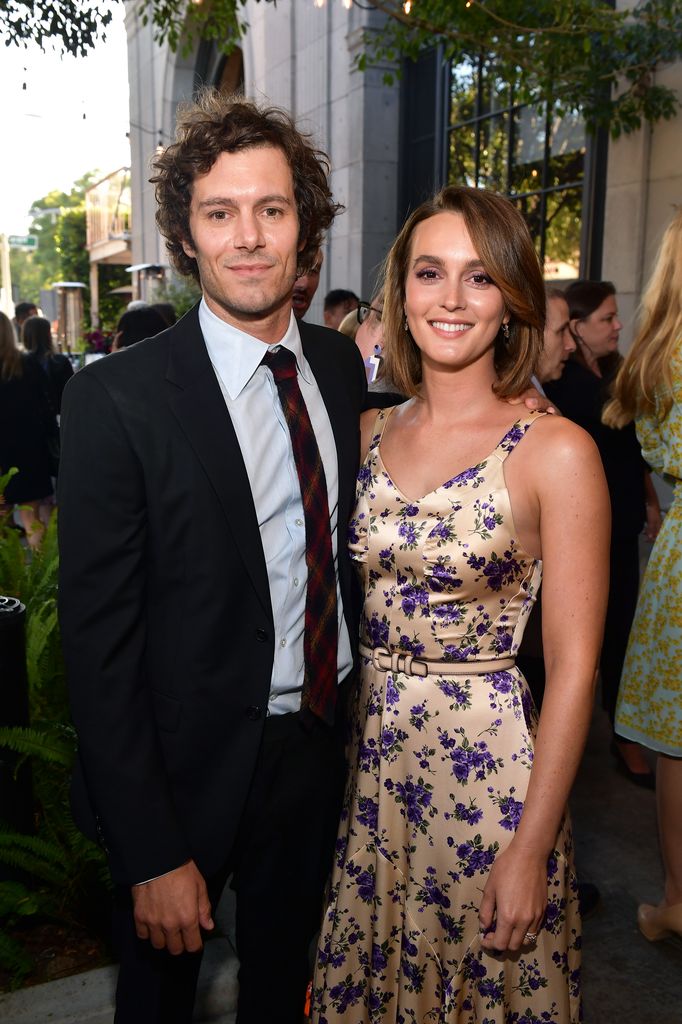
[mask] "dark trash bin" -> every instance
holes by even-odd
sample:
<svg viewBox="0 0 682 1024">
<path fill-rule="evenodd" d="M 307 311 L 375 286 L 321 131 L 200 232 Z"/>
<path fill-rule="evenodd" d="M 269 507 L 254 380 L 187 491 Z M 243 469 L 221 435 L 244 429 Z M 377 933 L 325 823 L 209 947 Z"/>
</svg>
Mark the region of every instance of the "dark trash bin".
<svg viewBox="0 0 682 1024">
<path fill-rule="evenodd" d="M 28 685 L 26 667 L 25 636 L 25 607 L 17 598 L 0 596 L 0 726 L 28 726 L 29 720 Z M 32 787 L 30 765 L 27 760 L 14 774 L 20 756 L 0 746 L 0 820 L 21 832 L 29 833 L 33 831 Z"/>
</svg>

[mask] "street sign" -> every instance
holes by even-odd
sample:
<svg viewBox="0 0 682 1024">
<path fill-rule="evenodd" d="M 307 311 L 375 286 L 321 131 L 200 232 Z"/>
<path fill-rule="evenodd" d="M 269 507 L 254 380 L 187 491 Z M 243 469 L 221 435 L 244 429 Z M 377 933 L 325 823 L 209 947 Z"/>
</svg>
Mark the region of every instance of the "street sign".
<svg viewBox="0 0 682 1024">
<path fill-rule="evenodd" d="M 38 240 L 37 236 L 33 235 L 17 236 L 19 235 L 9 235 L 8 240 L 10 248 L 32 251 L 36 250 L 38 245 Z"/>
</svg>

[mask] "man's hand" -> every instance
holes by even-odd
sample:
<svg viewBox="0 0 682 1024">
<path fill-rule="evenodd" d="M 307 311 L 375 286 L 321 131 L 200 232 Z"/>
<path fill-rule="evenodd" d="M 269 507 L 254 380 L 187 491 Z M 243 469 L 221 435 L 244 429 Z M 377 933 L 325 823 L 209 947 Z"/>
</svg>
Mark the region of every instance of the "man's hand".
<svg viewBox="0 0 682 1024">
<path fill-rule="evenodd" d="M 192 860 L 180 867 L 151 881 L 132 887 L 134 914 L 137 935 L 141 939 L 149 939 L 156 950 L 165 948 L 172 954 L 199 951 L 203 945 L 200 929 L 212 930 L 214 926 L 205 881 Z"/>
<path fill-rule="evenodd" d="M 520 394 L 514 397 L 505 399 L 511 405 L 519 405 L 523 403 L 529 410 L 533 411 L 546 412 L 557 415 L 561 415 L 558 409 L 550 403 L 546 396 L 542 395 L 535 387 L 531 386 Z"/>
</svg>

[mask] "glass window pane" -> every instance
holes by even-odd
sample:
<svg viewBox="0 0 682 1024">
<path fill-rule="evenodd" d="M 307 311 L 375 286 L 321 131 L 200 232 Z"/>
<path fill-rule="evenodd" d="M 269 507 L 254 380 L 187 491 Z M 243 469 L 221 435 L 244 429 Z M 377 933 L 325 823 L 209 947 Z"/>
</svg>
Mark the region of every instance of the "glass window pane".
<svg viewBox="0 0 682 1024">
<path fill-rule="evenodd" d="M 476 187 L 476 141 L 477 135 L 475 126 L 465 126 L 450 132 L 449 139 L 448 166 L 448 184 L 466 185 Z"/>
<path fill-rule="evenodd" d="M 582 187 L 547 193 L 546 201 L 545 222 L 545 257 L 544 274 L 546 279 L 563 280 L 579 277 L 582 210 Z"/>
<path fill-rule="evenodd" d="M 464 121 L 471 120 L 476 114 L 476 102 L 478 75 L 476 67 L 467 61 L 459 64 L 452 64 L 450 70 L 450 125 L 456 125 Z"/>
<path fill-rule="evenodd" d="M 540 190 L 543 184 L 543 167 L 545 148 L 546 123 L 544 110 L 526 106 L 514 111 L 514 145 L 510 186 L 510 194 Z"/>
<path fill-rule="evenodd" d="M 492 114 L 509 108 L 511 104 L 511 94 L 510 85 L 497 72 L 494 64 L 486 64 L 482 66 L 481 79 L 481 115 Z"/>
<path fill-rule="evenodd" d="M 528 227 L 538 254 L 541 250 L 542 228 L 542 198 L 540 194 L 536 194 L 514 199 L 515 204 L 523 216 Z"/>
<path fill-rule="evenodd" d="M 561 114 L 555 112 L 552 118 L 551 131 L 551 145 L 552 153 L 556 155 L 574 151 L 584 151 L 586 140 L 586 134 L 584 122 L 578 113 L 568 112 Z"/>
<path fill-rule="evenodd" d="M 479 123 L 479 169 L 477 185 L 482 188 L 487 188 L 506 193 L 508 189 L 509 117 L 508 113 L 485 119 Z"/>
</svg>

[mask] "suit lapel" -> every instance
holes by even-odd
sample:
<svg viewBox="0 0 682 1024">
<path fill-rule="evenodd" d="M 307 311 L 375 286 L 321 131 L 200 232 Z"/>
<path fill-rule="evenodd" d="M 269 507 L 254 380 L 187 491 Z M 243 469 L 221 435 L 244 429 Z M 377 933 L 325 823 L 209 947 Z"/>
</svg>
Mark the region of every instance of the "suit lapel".
<svg viewBox="0 0 682 1024">
<path fill-rule="evenodd" d="M 207 476 L 223 509 L 235 546 L 243 557 L 245 568 L 268 615 L 272 618 L 269 584 L 258 523 L 249 480 L 232 422 L 207 352 L 198 321 L 198 307 L 194 307 L 171 331 L 169 357 L 165 384 L 170 406 Z"/>
</svg>

